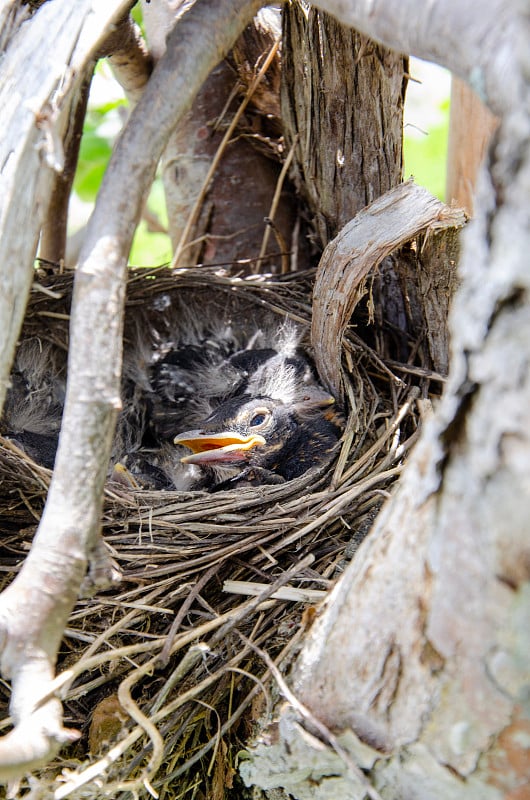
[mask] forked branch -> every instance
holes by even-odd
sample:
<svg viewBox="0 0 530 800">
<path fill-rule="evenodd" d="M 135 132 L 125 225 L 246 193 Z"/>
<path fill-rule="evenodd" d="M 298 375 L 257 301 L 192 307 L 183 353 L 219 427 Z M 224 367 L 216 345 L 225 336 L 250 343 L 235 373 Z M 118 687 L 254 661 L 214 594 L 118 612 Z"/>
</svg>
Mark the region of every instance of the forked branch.
<svg viewBox="0 0 530 800">
<path fill-rule="evenodd" d="M 17 577 L 0 599 L 0 618 L 4 642 L 3 675 L 12 679 L 12 714 L 18 729 L 0 741 L 0 779 L 24 774 L 53 755 L 60 743 L 72 735 L 63 729 L 58 701 L 46 697 L 66 619 L 76 599 L 91 553 L 102 551 L 98 543 L 102 496 L 117 411 L 120 403 L 120 382 L 123 308 L 128 252 L 146 193 L 152 181 L 159 157 L 172 129 L 187 110 L 206 76 L 232 45 L 261 4 L 255 0 L 219 0 L 215 4 L 198 1 L 180 21 L 168 40 L 167 48 L 116 146 L 88 229 L 76 276 L 71 314 L 69 374 L 61 436 L 46 506 L 31 552 Z M 35 738 L 28 736 L 26 748 L 15 764 L 12 741 L 35 720 Z"/>
</svg>

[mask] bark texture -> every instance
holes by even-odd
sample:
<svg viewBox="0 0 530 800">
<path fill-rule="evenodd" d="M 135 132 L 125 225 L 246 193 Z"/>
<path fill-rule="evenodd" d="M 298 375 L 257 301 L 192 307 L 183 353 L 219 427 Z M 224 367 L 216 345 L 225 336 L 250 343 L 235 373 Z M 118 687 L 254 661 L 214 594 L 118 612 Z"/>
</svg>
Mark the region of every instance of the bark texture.
<svg viewBox="0 0 530 800">
<path fill-rule="evenodd" d="M 71 314 L 69 375 L 61 436 L 47 502 L 31 553 L 18 576 L 0 598 L 0 628 L 3 646 L 2 673 L 12 679 L 12 712 L 16 727 L 0 741 L 0 779 L 22 775 L 51 756 L 72 734 L 62 727 L 60 705 L 55 698 L 46 697 L 53 674 L 57 649 L 67 617 L 77 596 L 89 558 L 96 564 L 101 556 L 99 533 L 102 494 L 117 411 L 119 406 L 123 305 L 127 257 L 145 193 L 150 185 L 159 157 L 174 125 L 188 109 L 203 80 L 228 49 L 256 11 L 259 3 L 222 0 L 213 8 L 208 4 L 197 4 L 170 37 L 166 51 L 118 143 L 88 228 L 76 275 Z M 14 185 L 6 215 L 20 213 L 21 204 L 28 201 L 27 186 L 20 187 L 20 203 Z M 32 188 L 41 173 L 31 154 L 22 160 L 23 147 L 19 155 Z M 25 245 L 20 261 L 29 276 L 34 252 Z M 72 40 L 53 40 L 54 51 L 71 53 Z M 40 11 L 50 8 L 68 18 L 64 2 L 45 4 Z M 196 42 L 199 35 L 205 45 L 201 61 L 196 60 Z M 90 18 L 99 36 L 89 40 L 92 45 L 104 34 L 95 16 Z M 8 241 L 21 241 L 20 230 L 8 232 Z M 27 75 L 18 62 L 17 75 Z M 54 28 L 63 33 L 58 19 Z M 82 19 L 77 6 L 75 20 Z M 114 12 L 124 11 L 117 3 Z"/>
<path fill-rule="evenodd" d="M 72 97 L 63 143 L 64 155 L 64 162 L 62 170 L 55 174 L 46 220 L 43 226 L 40 240 L 39 253 L 40 258 L 55 263 L 59 263 L 65 259 L 67 239 L 68 209 L 79 153 L 92 76 L 95 63 L 91 60 L 85 68 L 85 75 Z"/>
<path fill-rule="evenodd" d="M 530 457 L 530 312 L 528 264 L 530 225 L 526 208 L 530 184 L 530 21 L 521 4 L 489 2 L 476 9 L 449 2 L 422 7 L 402 2 L 330 2 L 318 4 L 394 48 L 433 59 L 479 81 L 492 107 L 503 114 L 487 171 L 482 172 L 476 200 L 476 219 L 464 236 L 461 280 L 451 316 L 452 357 L 448 389 L 406 467 L 398 490 L 320 613 L 291 678 L 294 694 L 307 712 L 303 716 L 292 708 L 280 708 L 274 739 L 259 744 L 253 757 L 241 767 L 246 780 L 265 788 L 281 787 L 296 798 L 361 800 L 368 792 L 350 762 L 364 769 L 377 796 L 391 800 L 521 800 L 528 796 L 530 576 L 530 549 L 527 530 L 530 502 L 527 474 Z M 328 727 L 329 737 L 317 736 L 309 715 Z M 499 73 L 510 76 L 510 88 L 500 88 Z"/>
<path fill-rule="evenodd" d="M 128 15 L 120 21 L 105 43 L 103 52 L 108 55 L 110 65 L 116 78 L 124 90 L 131 106 L 135 106 L 142 94 L 152 71 L 152 61 L 139 29 L 130 16 Z"/>
<path fill-rule="evenodd" d="M 279 254 L 266 260 L 266 269 L 277 271 L 292 249 L 292 233 L 296 226 L 298 203 L 288 186 L 284 184 L 274 215 L 275 235 L 269 236 L 268 248 L 261 249 L 281 168 L 279 113 L 279 54 L 275 55 L 228 142 L 223 144 L 224 136 L 258 71 L 280 36 L 279 16 L 263 9 L 237 41 L 233 52 L 210 73 L 188 113 L 172 135 L 161 164 L 169 219 L 169 231 L 175 251 L 175 263 L 186 265 L 198 263 L 213 264 L 247 263 L 261 255 Z M 160 18 L 153 32 L 156 52 L 160 51 Z M 222 154 L 216 169 L 211 174 L 211 168 L 221 147 Z M 154 15 L 160 17 L 160 9 L 154 9 Z"/>
<path fill-rule="evenodd" d="M 375 271 L 384 258 L 416 237 L 449 228 L 458 229 L 465 223 L 465 214 L 457 209 L 450 209 L 422 188 L 410 181 L 396 187 L 357 214 L 328 245 L 323 254 L 316 275 L 314 293 L 312 339 L 319 375 L 332 394 L 344 402 L 341 372 L 342 338 L 357 303 L 364 292 L 364 280 L 369 273 Z M 412 297 L 412 288 L 417 289 L 411 303 L 415 312 L 422 310 L 418 297 L 424 289 L 428 309 L 435 313 L 437 296 L 429 286 L 420 286 L 417 280 L 403 292 L 405 296 Z M 433 328 L 433 350 L 442 360 L 447 352 L 447 342 L 436 340 L 446 332 L 446 320 L 437 318 L 438 325 Z M 447 276 L 445 258 L 439 275 Z M 439 310 L 440 315 L 448 309 L 446 302 Z M 430 267 L 424 274 L 432 274 Z"/>
<path fill-rule="evenodd" d="M 403 107 L 408 66 L 407 58 L 376 43 L 367 37 L 341 24 L 327 13 L 295 2 L 284 8 L 282 76 L 282 112 L 288 145 L 296 140 L 294 176 L 297 188 L 308 204 L 321 245 L 325 246 L 356 213 L 398 183 L 402 177 Z"/>
<path fill-rule="evenodd" d="M 33 262 L 37 241 L 55 183 L 55 173 L 63 171 L 63 138 L 70 110 L 86 65 L 100 44 L 107 26 L 123 11 L 124 3 L 100 4 L 96 10 L 90 2 L 78 4 L 74 11 L 67 2 L 42 5 L 23 25 L 13 2 L 9 30 L 4 32 L 3 82 L 0 88 L 0 106 L 4 128 L 0 157 L 3 190 L 0 208 L 0 276 L 3 288 L 0 297 L 0 322 L 3 332 L 3 346 L 0 352 L 0 408 L 3 403 L 6 385 L 33 275 Z M 24 568 L 15 582 L 2 595 L 0 605 L 3 675 L 12 678 L 12 715 L 17 727 L 0 741 L 0 774 L 3 779 L 23 774 L 30 766 L 45 762 L 65 742 L 78 736 L 63 727 L 60 702 L 53 697 L 44 700 L 53 672 L 56 654 L 69 611 L 76 598 L 86 567 L 89 547 L 79 542 L 78 531 L 85 521 L 82 516 L 66 519 L 63 511 L 70 506 L 61 496 L 60 503 L 50 509 L 41 530 L 49 532 L 38 537 Z M 69 470 L 59 494 L 72 478 Z M 18 102 L 13 102 L 13 86 L 18 91 Z"/>
<path fill-rule="evenodd" d="M 121 13 L 127 4 L 124 0 L 109 3 L 104 9 L 101 3 L 92 14 L 92 3 L 84 0 L 74 7 L 67 3 L 46 3 L 35 12 L 31 20 L 22 25 L 25 15 L 17 2 L 4 3 L 1 43 L 4 49 L 0 90 L 0 107 L 3 131 L 0 147 L 0 173 L 2 181 L 0 204 L 0 326 L 3 332 L 3 346 L 0 352 L 0 410 L 3 406 L 8 378 L 33 276 L 33 261 L 41 228 L 47 212 L 56 174 L 63 171 L 63 139 L 73 95 L 83 75 L 86 62 L 102 42 L 108 25 Z M 18 92 L 17 101 L 13 101 L 13 86 Z"/>
</svg>

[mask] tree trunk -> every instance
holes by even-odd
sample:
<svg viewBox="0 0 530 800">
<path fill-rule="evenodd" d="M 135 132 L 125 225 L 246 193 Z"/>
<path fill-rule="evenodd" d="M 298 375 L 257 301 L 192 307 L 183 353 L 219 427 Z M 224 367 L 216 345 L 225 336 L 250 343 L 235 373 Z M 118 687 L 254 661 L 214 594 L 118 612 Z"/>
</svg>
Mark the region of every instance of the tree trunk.
<svg viewBox="0 0 530 800">
<path fill-rule="evenodd" d="M 402 180 L 403 107 L 409 59 L 377 44 L 368 38 L 341 24 L 329 14 L 294 2 L 287 5 L 284 11 L 282 77 L 282 113 L 288 145 L 296 140 L 294 176 L 297 188 L 308 204 L 321 245 L 325 246 L 357 212 Z"/>
<path fill-rule="evenodd" d="M 463 256 L 462 283 L 453 310 L 453 358 L 447 391 L 408 465 L 398 492 L 385 508 L 368 540 L 317 616 L 288 686 L 280 685 L 290 704 L 278 710 L 278 725 L 241 768 L 246 780 L 273 792 L 280 786 L 299 799 L 386 797 L 390 800 L 473 798 L 522 800 L 528 793 L 526 762 L 529 731 L 527 685 L 530 557 L 527 538 L 530 399 L 530 310 L 528 300 L 530 154 L 528 15 L 517 1 L 490 0 L 478 9 L 449 0 L 424 7 L 411 0 L 322 0 L 318 6 L 400 52 L 410 52 L 439 61 L 474 83 L 501 121 L 488 171 L 481 176 L 474 226 L 469 229 Z M 12 710 L 16 728 L 0 740 L 0 776 L 18 777 L 47 759 L 76 734 L 63 727 L 60 704 L 50 689 L 60 636 L 89 559 L 97 562 L 102 490 L 118 403 L 123 302 L 127 255 L 143 198 L 172 129 L 184 117 L 203 82 L 259 7 L 259 0 L 199 2 L 168 40 L 168 47 L 116 147 L 81 254 L 72 311 L 69 383 L 61 440 L 47 505 L 31 554 L 0 602 L 3 676 L 13 679 Z M 60 38 L 42 37 L 23 54 L 52 60 L 49 81 L 28 82 L 26 101 L 15 108 L 1 88 L 8 146 L 0 162 L 7 181 L 6 202 L 0 209 L 4 293 L 0 299 L 0 322 L 8 323 L 0 367 L 1 389 L 5 385 L 31 280 L 34 251 L 53 182 L 49 170 L 58 167 L 67 101 L 55 91 L 66 74 L 74 85 L 100 37 L 83 29 L 90 3 L 65 25 L 65 3 L 44 3 L 37 13 Z M 356 209 L 384 189 L 367 170 L 368 193 L 337 203 L 320 176 L 324 207 L 312 189 L 305 190 L 324 243 Z M 397 180 L 396 136 L 386 139 L 387 116 L 373 117 L 386 158 L 378 165 Z M 292 136 L 300 135 L 299 173 L 305 183 L 317 178 L 304 135 L 313 129 L 298 118 Z M 345 178 L 344 148 L 335 139 L 321 176 Z M 333 137 L 333 117 L 309 103 L 327 136 Z M 332 22 L 318 29 L 319 56 L 325 54 Z M 52 50 L 73 55 L 67 66 L 55 66 Z M 390 75 L 398 105 L 401 101 L 403 56 L 397 82 Z M 15 64 L 6 58 L 2 64 L 24 74 L 19 53 Z M 116 2 L 107 17 L 114 20 L 124 5 Z M 381 148 L 370 149 L 377 163 Z"/>
<path fill-rule="evenodd" d="M 246 780 L 268 790 L 279 786 L 295 798 L 427 800 L 524 798 L 528 796 L 528 736 L 530 729 L 528 708 L 530 553 L 527 530 L 530 501 L 526 476 L 530 459 L 530 317 L 528 262 L 530 227 L 525 209 L 530 188 L 529 21 L 520 4 L 489 2 L 476 9 L 449 2 L 430 8 L 422 20 L 415 3 L 340 3 L 329 0 L 318 4 L 344 20 L 395 48 L 435 60 L 480 84 L 489 105 L 503 116 L 487 172 L 482 172 L 475 208 L 476 220 L 464 240 L 461 283 L 452 312 L 452 363 L 447 391 L 406 467 L 397 493 L 387 504 L 370 535 L 319 614 L 292 675 L 291 686 L 296 702 L 279 709 L 273 736 L 258 745 L 241 769 Z"/>
<path fill-rule="evenodd" d="M 78 735 L 62 727 L 60 704 L 54 695 L 47 696 L 60 640 L 68 614 L 77 598 L 88 561 L 97 572 L 101 557 L 100 522 L 103 490 L 120 396 L 122 327 L 127 257 L 146 189 L 150 186 L 161 152 L 175 123 L 186 112 L 203 81 L 257 10 L 259 3 L 222 1 L 213 14 L 202 5 L 195 7 L 169 41 L 167 53 L 133 113 L 116 149 L 88 227 L 77 270 L 71 312 L 69 371 L 63 420 L 54 471 L 46 504 L 31 552 L 15 580 L 0 597 L 0 629 L 3 649 L 1 666 L 3 675 L 13 680 L 11 707 L 16 728 L 0 739 L 0 779 L 16 778 L 49 759 L 64 742 Z M 10 181 L 10 201 L 0 215 L 2 246 L 7 248 L 2 264 L 9 267 L 7 284 L 10 289 L 18 280 L 24 289 L 14 308 L 4 301 L 0 307 L 0 320 L 7 319 L 9 338 L 2 351 L 4 375 L 8 375 L 33 271 L 32 266 L 41 217 L 31 215 L 27 238 L 21 234 L 20 208 L 30 211 L 39 200 L 30 193 L 42 179 L 47 203 L 52 185 L 48 168 L 40 169 L 37 146 L 43 139 L 34 117 L 10 115 L 9 146 L 15 150 L 2 163 Z M 41 88 L 45 104 L 65 69 L 64 52 L 80 59 L 82 66 L 105 35 L 106 28 L 94 27 L 80 37 L 85 17 L 76 12 L 77 27 L 60 25 L 64 3 L 49 3 L 36 12 L 42 25 L 29 25 L 30 42 L 40 56 L 33 34 L 40 44 L 49 40 L 49 14 L 57 13 L 53 26 L 66 38 L 50 48 L 52 66 Z M 26 71 L 21 67 L 26 51 L 15 43 L 10 73 L 21 88 L 25 86 Z M 211 25 L 203 62 L 196 62 L 195 37 L 204 31 L 206 16 Z M 49 141 L 60 146 L 62 127 L 49 127 Z M 24 280 L 11 278 L 20 272 L 13 269 L 13 254 L 18 255 Z M 118 2 L 107 12 L 109 20 L 124 10 Z M 20 124 L 25 136 L 20 146 L 12 131 Z M 151 111 L 160 97 L 167 98 L 156 116 Z M 112 580 L 107 556 L 103 571 Z M 6 107 L 11 109 L 10 94 L 5 90 Z M 15 179 L 26 180 L 20 189 Z M 52 149 L 49 160 L 58 154 Z M 178 72 L 173 62 L 180 61 Z M 8 291 L 7 301 L 14 302 Z"/>
</svg>

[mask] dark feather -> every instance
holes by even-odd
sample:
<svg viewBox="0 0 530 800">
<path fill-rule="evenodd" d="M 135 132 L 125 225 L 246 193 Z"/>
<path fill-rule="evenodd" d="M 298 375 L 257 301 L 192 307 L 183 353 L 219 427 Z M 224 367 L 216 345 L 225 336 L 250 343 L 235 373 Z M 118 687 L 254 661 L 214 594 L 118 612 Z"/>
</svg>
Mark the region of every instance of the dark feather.
<svg viewBox="0 0 530 800">
<path fill-rule="evenodd" d="M 119 417 L 113 445 L 110 475 L 117 464 L 123 464 L 138 483 L 152 489 L 217 488 L 230 485 L 256 485 L 291 479 L 331 457 L 341 433 L 341 415 L 329 412 L 331 397 L 319 386 L 309 359 L 300 346 L 300 331 L 292 324 L 279 325 L 271 316 L 262 317 L 260 325 L 247 317 L 239 321 L 220 313 L 216 319 L 199 306 L 171 300 L 164 295 L 154 299 L 148 312 L 129 325 L 125 344 L 122 390 L 123 410 Z M 38 462 L 50 468 L 53 464 L 64 400 L 66 357 L 60 350 L 32 341 L 23 343 L 19 349 L 2 424 L 3 433 L 10 436 Z M 270 416 L 259 437 L 260 445 L 240 452 L 230 451 L 230 460 L 220 452 L 208 462 L 185 457 L 189 450 L 173 444 L 174 437 L 185 430 L 250 435 L 252 410 L 261 408 Z"/>
</svg>

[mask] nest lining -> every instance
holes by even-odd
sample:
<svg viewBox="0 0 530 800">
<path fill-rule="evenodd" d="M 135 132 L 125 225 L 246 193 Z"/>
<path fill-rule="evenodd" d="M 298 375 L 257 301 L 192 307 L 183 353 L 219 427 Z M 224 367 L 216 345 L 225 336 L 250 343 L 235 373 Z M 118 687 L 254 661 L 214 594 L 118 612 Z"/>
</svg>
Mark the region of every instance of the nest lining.
<svg viewBox="0 0 530 800">
<path fill-rule="evenodd" d="M 415 440 L 418 422 L 415 400 L 418 390 L 404 371 L 401 377 L 351 331 L 344 339 L 344 380 L 350 403 L 342 450 L 332 464 L 282 484 L 208 494 L 202 492 L 138 491 L 120 484 L 107 484 L 102 524 L 105 540 L 124 577 L 119 588 L 78 602 L 70 618 L 60 654 L 56 684 L 65 702 L 65 725 L 82 730 L 84 736 L 36 777 L 40 797 L 119 797 L 123 790 L 148 795 L 150 785 L 161 798 L 182 796 L 195 785 L 195 797 L 219 797 L 234 778 L 234 755 L 243 745 L 263 706 L 270 708 L 275 691 L 263 652 L 285 671 L 297 652 L 306 627 L 317 612 L 311 603 L 270 598 L 285 583 L 302 594 L 307 589 L 326 592 L 365 535 L 401 469 L 405 454 Z M 219 302 L 264 307 L 280 319 L 287 317 L 309 330 L 311 310 L 311 274 L 241 278 L 197 268 L 178 272 L 133 270 L 128 285 L 127 312 L 130 319 L 153 295 L 176 291 L 219 293 Z M 37 465 L 10 442 L 0 438 L 0 511 L 4 528 L 1 562 L 3 587 L 13 578 L 28 550 L 45 498 L 51 472 Z M 66 351 L 71 275 L 44 278 L 31 296 L 24 332 Z M 226 580 L 256 585 L 259 595 L 246 598 L 222 590 Z M 2 686 L 1 702 L 7 710 L 8 693 Z"/>
</svg>

